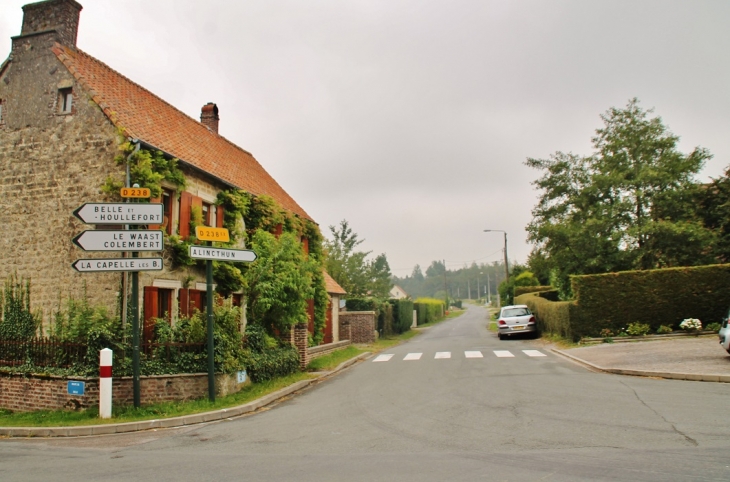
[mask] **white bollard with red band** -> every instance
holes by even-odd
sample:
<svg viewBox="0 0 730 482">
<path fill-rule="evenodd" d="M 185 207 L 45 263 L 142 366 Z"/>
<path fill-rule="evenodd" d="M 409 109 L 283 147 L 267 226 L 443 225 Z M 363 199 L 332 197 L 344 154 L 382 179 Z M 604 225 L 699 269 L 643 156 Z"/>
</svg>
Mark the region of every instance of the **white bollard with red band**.
<svg viewBox="0 0 730 482">
<path fill-rule="evenodd" d="M 106 348 L 101 350 L 100 351 L 100 367 L 99 390 L 99 414 L 100 418 L 111 418 L 112 414 L 112 370 L 113 350 Z"/>
</svg>

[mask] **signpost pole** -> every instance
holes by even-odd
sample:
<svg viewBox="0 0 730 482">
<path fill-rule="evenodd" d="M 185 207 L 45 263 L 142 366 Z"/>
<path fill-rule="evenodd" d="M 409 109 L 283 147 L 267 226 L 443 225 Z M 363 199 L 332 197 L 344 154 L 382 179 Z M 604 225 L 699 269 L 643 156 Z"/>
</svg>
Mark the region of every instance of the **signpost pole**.
<svg viewBox="0 0 730 482">
<path fill-rule="evenodd" d="M 213 295 L 212 260 L 206 260 L 206 275 L 207 293 L 206 297 L 207 311 L 207 340 L 208 344 L 207 348 L 208 364 L 208 384 L 209 400 L 214 403 L 215 399 L 214 344 L 214 324 L 213 301 Z M 209 241 L 208 245 L 213 245 Z"/>
</svg>

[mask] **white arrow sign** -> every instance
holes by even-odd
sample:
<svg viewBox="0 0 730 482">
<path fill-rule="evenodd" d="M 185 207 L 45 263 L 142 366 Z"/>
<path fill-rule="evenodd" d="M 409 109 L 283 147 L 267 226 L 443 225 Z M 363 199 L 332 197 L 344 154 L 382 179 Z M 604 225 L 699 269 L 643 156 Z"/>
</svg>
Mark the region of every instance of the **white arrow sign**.
<svg viewBox="0 0 730 482">
<path fill-rule="evenodd" d="M 256 260 L 257 256 L 253 250 L 238 250 L 212 247 L 190 246 L 189 249 L 189 254 L 191 258 L 198 259 L 215 260 L 239 262 L 252 262 Z"/>
<path fill-rule="evenodd" d="M 164 239 L 163 232 L 159 230 L 86 230 L 73 239 L 73 243 L 85 251 L 162 251 L 164 248 Z"/>
<path fill-rule="evenodd" d="M 73 212 L 76 217 L 87 224 L 159 224 L 163 224 L 163 205 L 158 203 L 85 203 Z"/>
<path fill-rule="evenodd" d="M 163 268 L 163 262 L 162 258 L 114 258 L 112 259 L 79 259 L 72 264 L 73 268 L 80 272 L 94 272 L 117 271 L 161 271 Z"/>
</svg>

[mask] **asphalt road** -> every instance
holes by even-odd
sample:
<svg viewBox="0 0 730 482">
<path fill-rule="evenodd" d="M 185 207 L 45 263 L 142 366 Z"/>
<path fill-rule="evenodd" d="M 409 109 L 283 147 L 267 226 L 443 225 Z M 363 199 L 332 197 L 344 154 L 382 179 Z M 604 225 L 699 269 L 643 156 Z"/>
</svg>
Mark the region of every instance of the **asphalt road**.
<svg viewBox="0 0 730 482">
<path fill-rule="evenodd" d="M 387 362 L 372 358 L 269 409 L 246 417 L 205 425 L 124 435 L 57 440 L 0 440 L 0 481 L 69 480 L 319 481 L 628 480 L 730 480 L 730 420 L 727 416 L 730 384 L 637 378 L 591 372 L 527 340 L 500 341 L 486 329 L 486 309 L 471 306 L 463 316 L 437 325 L 411 341 L 383 353 L 393 355 Z M 498 357 L 494 351 L 508 351 L 513 357 Z"/>
</svg>

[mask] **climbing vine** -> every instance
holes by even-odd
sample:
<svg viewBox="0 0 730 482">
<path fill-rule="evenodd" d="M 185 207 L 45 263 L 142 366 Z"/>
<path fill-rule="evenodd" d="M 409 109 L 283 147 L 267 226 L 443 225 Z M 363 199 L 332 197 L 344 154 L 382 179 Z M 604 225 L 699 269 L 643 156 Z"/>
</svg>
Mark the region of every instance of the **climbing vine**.
<svg viewBox="0 0 730 482">
<path fill-rule="evenodd" d="M 141 187 L 150 189 L 152 198 L 161 197 L 163 180 L 176 186 L 178 192 L 184 190 L 186 183 L 184 174 L 178 165 L 178 159 L 165 156 L 163 152 L 144 148 L 134 151 L 135 146 L 126 140 L 120 147 L 120 153 L 114 158 L 118 165 L 125 165 L 130 154 L 132 154 L 130 161 L 130 179 L 133 184 L 137 184 Z M 102 187 L 102 192 L 118 198 L 121 188 L 125 186 L 125 181 L 109 175 Z"/>
</svg>

